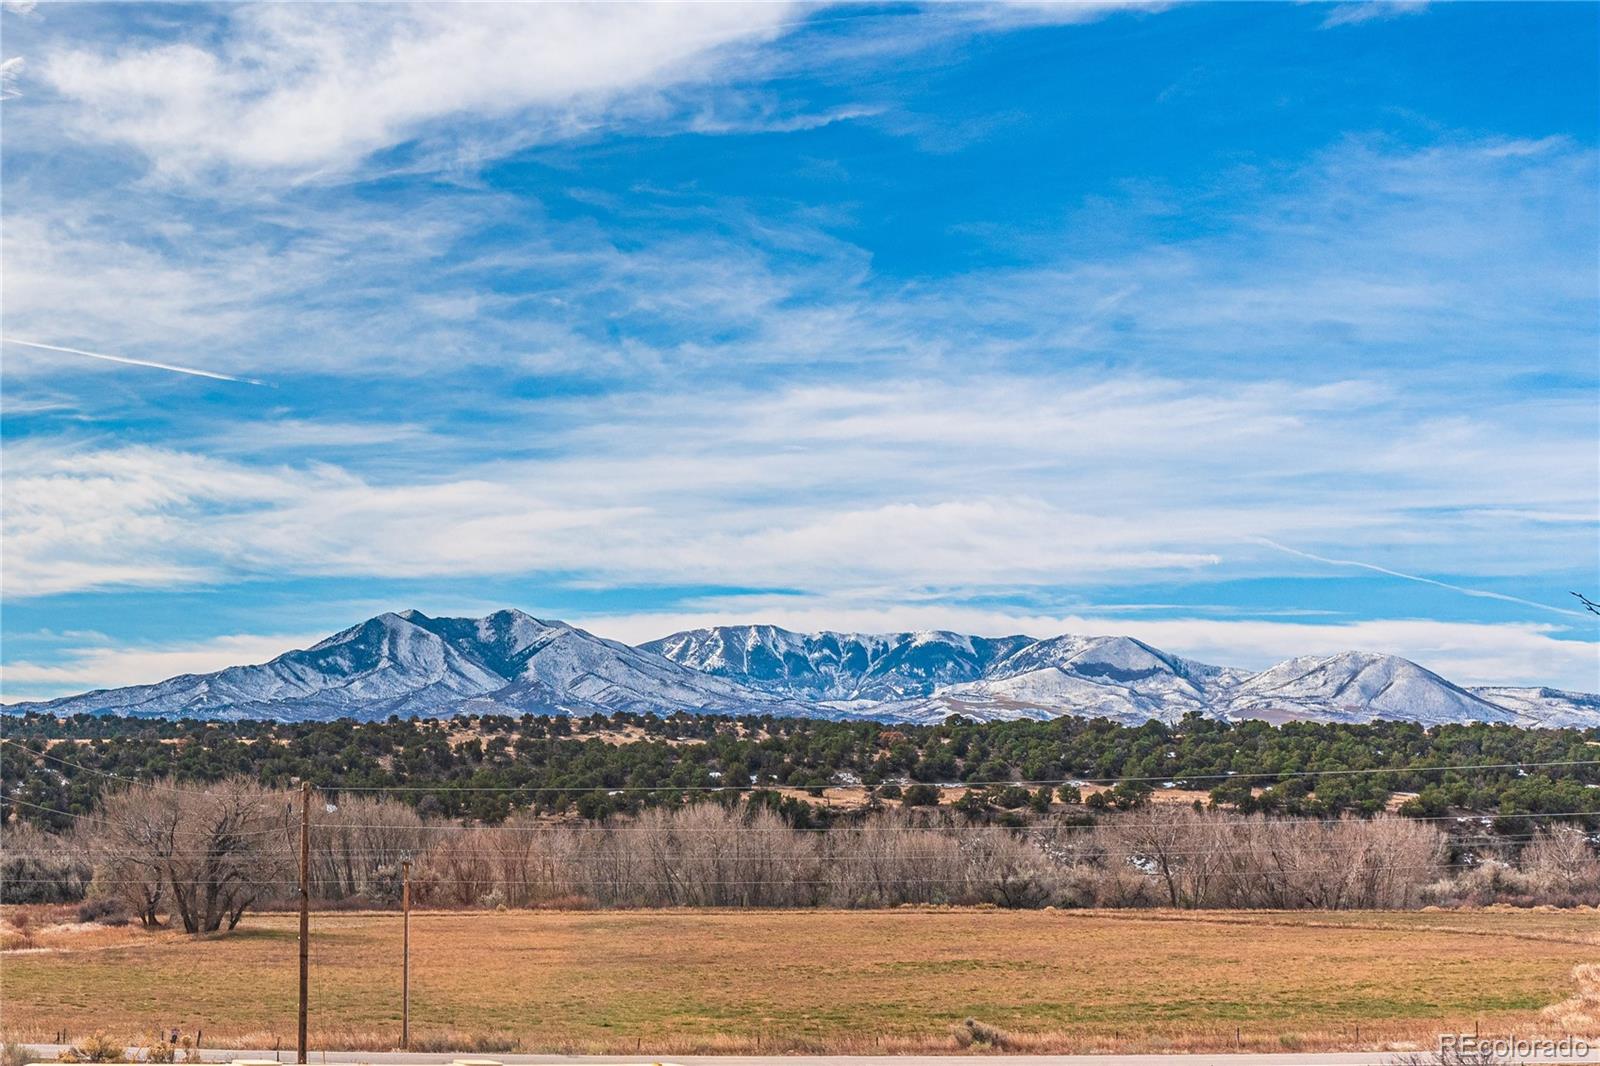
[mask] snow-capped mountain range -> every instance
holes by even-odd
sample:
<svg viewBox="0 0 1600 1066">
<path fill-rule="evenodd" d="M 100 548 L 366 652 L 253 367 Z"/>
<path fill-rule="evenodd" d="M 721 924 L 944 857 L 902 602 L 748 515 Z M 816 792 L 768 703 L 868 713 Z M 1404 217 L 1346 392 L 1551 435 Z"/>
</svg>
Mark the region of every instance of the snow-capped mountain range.
<svg viewBox="0 0 1600 1066">
<path fill-rule="evenodd" d="M 770 625 L 726 626 L 683 632 L 634 647 L 510 609 L 479 618 L 433 618 L 414 610 L 384 614 L 270 662 L 4 708 L 9 712 L 311 719 L 503 713 L 760 713 L 929 723 L 957 713 L 981 720 L 1046 719 L 1067 715 L 1175 722 L 1188 712 L 1229 719 L 1346 721 L 1407 720 L 1427 725 L 1478 720 L 1526 726 L 1600 726 L 1600 696 L 1539 688 L 1462 688 L 1406 659 L 1360 652 L 1291 659 L 1258 673 L 1189 661 L 1128 637 L 979 637 L 940 631 L 889 634 L 795 633 Z"/>
</svg>

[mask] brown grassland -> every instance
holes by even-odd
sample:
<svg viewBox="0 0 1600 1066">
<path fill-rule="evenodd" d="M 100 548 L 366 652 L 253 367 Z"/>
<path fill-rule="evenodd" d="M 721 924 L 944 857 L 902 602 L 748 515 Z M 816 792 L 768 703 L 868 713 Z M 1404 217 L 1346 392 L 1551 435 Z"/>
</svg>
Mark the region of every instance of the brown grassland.
<svg viewBox="0 0 1600 1066">
<path fill-rule="evenodd" d="M 1301 1050 L 1427 1045 L 1442 1031 L 1600 1035 L 1600 967 L 1575 968 L 1600 959 L 1600 916 L 1593 911 L 1304 912 L 1038 911 L 903 908 L 889 911 L 541 911 L 416 913 L 412 925 L 412 1046 L 427 1050 L 618 1052 L 947 1051 L 966 1045 L 964 1019 L 975 1018 L 1002 1033 L 997 1046 L 1026 1051 Z M 296 998 L 295 917 L 254 914 L 233 934 L 198 940 L 171 932 L 35 926 L 27 948 L 0 954 L 0 1001 L 6 1038 L 41 1041 L 99 1030 L 136 1044 L 160 1027 L 202 1032 L 206 1046 L 292 1046 Z M 397 1045 L 400 1019 L 400 918 L 394 913 L 344 913 L 313 916 L 311 1017 L 313 1046 L 375 1050 Z"/>
</svg>

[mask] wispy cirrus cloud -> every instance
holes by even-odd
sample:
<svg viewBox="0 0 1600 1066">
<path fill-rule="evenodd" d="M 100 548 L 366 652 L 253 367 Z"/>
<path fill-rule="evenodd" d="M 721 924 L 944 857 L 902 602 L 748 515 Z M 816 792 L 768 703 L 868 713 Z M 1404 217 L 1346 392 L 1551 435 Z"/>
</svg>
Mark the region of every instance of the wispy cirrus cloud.
<svg viewBox="0 0 1600 1066">
<path fill-rule="evenodd" d="M 220 167 L 270 170 L 305 177 L 345 170 L 377 152 L 439 132 L 435 125 L 456 116 L 522 120 L 524 142 L 548 133 L 582 130 L 616 107 L 648 108 L 654 90 L 711 76 L 719 49 L 768 41 L 804 12 L 784 3 L 607 5 L 548 4 L 463 7 L 448 4 L 362 5 L 347 8 L 239 5 L 201 24 L 190 38 L 158 43 L 127 43 L 112 52 L 83 48 L 48 49 L 39 61 L 39 79 L 70 105 L 75 127 L 84 137 L 132 146 L 166 174 L 187 178 Z"/>
<path fill-rule="evenodd" d="M 1359 2 L 1334 4 L 1320 25 L 1325 29 L 1391 19 L 1422 13 L 1428 8 L 1428 0 L 1359 0 Z"/>
<path fill-rule="evenodd" d="M 1544 422 L 1455 420 L 1432 426 L 1399 397 L 1381 401 L 1369 386 L 1221 385 L 1149 377 L 1095 381 L 1059 374 L 855 386 L 611 399 L 603 416 L 582 398 L 541 403 L 538 453 L 454 459 L 442 475 L 434 460 L 371 472 L 327 462 L 262 464 L 167 448 L 14 446 L 8 467 L 6 592 L 13 597 L 123 584 L 236 581 L 266 573 L 443 576 L 556 573 L 617 584 L 733 583 L 759 587 L 946 589 L 949 595 L 1212 571 L 1226 560 L 1234 574 L 1262 568 L 1255 535 L 1320 546 L 1359 540 L 1386 563 L 1447 549 L 1457 573 L 1534 564 L 1581 548 L 1585 527 L 1549 516 L 1582 513 L 1591 478 L 1579 464 L 1560 477 L 1525 475 L 1568 432 L 1581 432 L 1584 411 L 1541 409 Z M 1456 461 L 1441 461 L 1433 437 L 1443 432 Z M 714 422 L 702 417 L 707 402 L 722 411 Z"/>
<path fill-rule="evenodd" d="M 159 347 L 176 361 L 242 376 L 295 373 L 422 375 L 477 366 L 584 375 L 615 387 L 713 368 L 726 374 L 882 365 L 958 366 L 979 361 L 1015 369 L 1106 358 L 1168 370 L 1206 360 L 1231 377 L 1267 373 L 1289 353 L 1311 353 L 1336 376 L 1432 374 L 1441 364 L 1507 373 L 1515 365 L 1491 358 L 1507 348 L 1538 348 L 1543 365 L 1584 373 L 1596 322 L 1588 250 L 1599 239 L 1588 208 L 1599 173 L 1595 151 L 1561 140 L 1464 142 L 1409 152 L 1359 138 L 1334 147 L 1288 175 L 1240 174 L 1249 197 L 1215 212 L 1230 223 L 1202 236 L 1170 241 L 1148 231 L 1171 205 L 1124 217 L 1100 240 L 1104 219 L 1081 225 L 1083 211 L 1063 218 L 1028 262 L 903 283 L 875 275 L 869 254 L 812 213 L 788 208 L 777 218 L 688 189 L 648 198 L 619 214 L 627 245 L 589 221 L 560 221 L 493 190 L 470 190 L 387 205 L 308 197 L 153 225 L 146 208 L 109 201 L 74 211 L 22 203 L 8 212 L 7 329 L 93 350 Z M 1040 235 L 996 232 L 993 241 L 1029 249 Z M 23 381 L 36 365 L 16 359 L 10 370 Z M 388 298 L 381 320 L 370 313 L 375 293 Z M 1459 389 L 1473 379 L 1454 374 L 1444 384 Z"/>
</svg>

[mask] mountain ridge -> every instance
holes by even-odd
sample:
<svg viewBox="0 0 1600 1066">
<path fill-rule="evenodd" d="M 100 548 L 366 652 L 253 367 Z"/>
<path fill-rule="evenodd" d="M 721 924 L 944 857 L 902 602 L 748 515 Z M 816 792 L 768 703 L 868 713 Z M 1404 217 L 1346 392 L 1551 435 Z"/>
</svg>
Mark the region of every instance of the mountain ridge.
<svg viewBox="0 0 1600 1066">
<path fill-rule="evenodd" d="M 1401 657 L 1365 652 L 1295 657 L 1256 672 L 1192 661 L 1128 636 L 987 637 L 937 630 L 890 633 L 795 632 L 772 625 L 720 626 L 684 631 L 632 647 L 565 623 L 507 609 L 478 618 L 433 617 L 416 610 L 387 612 L 267 662 L 5 707 L 7 713 L 99 714 L 314 719 L 502 713 L 609 714 L 617 712 L 749 714 L 937 722 L 954 713 L 984 720 L 1047 719 L 1065 715 L 1173 723 L 1192 712 L 1215 718 L 1272 722 L 1406 720 L 1428 725 L 1475 720 L 1527 726 L 1600 726 L 1600 696 L 1538 687 L 1493 686 L 1467 689 Z"/>
</svg>

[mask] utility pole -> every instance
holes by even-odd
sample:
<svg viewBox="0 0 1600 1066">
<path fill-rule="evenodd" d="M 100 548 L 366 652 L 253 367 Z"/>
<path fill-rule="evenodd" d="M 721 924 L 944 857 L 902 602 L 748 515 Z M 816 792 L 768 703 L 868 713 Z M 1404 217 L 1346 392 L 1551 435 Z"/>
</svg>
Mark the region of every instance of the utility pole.
<svg viewBox="0 0 1600 1066">
<path fill-rule="evenodd" d="M 402 889 L 403 931 L 402 994 L 402 1050 L 409 1050 L 409 927 L 411 896 L 411 860 L 402 861 L 403 882 Z"/>
<path fill-rule="evenodd" d="M 308 1015 L 309 959 L 309 861 L 310 855 L 309 842 L 311 783 L 303 780 L 301 797 L 300 874 L 299 952 L 299 983 L 297 1064 L 308 1063 L 307 1019 Z"/>
</svg>

